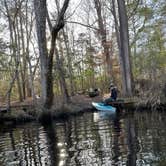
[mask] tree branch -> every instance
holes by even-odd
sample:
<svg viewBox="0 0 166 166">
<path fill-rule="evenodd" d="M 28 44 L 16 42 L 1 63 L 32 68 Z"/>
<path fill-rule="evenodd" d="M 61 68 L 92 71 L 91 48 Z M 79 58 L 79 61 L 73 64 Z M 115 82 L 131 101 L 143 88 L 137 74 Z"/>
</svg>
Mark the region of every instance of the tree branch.
<svg viewBox="0 0 166 166">
<path fill-rule="evenodd" d="M 55 49 L 55 43 L 57 36 L 57 35 L 60 30 L 61 29 L 63 28 L 65 23 L 64 20 L 64 15 L 66 11 L 70 0 L 65 0 L 62 8 L 60 12 L 59 13 L 56 24 L 53 26 L 51 34 L 52 37 L 51 42 L 51 47 L 49 57 L 50 57 L 49 61 L 53 61 L 51 60 L 53 57 L 53 56 Z"/>
<path fill-rule="evenodd" d="M 91 25 L 87 25 L 79 22 L 73 21 L 65 21 L 68 23 L 76 24 L 86 27 L 99 31 L 99 29 L 95 27 L 94 27 Z"/>
</svg>

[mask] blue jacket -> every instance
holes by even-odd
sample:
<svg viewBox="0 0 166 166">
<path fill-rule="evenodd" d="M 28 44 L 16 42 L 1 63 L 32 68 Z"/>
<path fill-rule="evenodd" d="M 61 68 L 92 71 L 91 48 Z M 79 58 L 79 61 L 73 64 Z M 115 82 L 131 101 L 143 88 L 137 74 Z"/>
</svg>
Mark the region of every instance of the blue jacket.
<svg viewBox="0 0 166 166">
<path fill-rule="evenodd" d="M 118 99 L 117 98 L 117 91 L 114 87 L 112 90 L 111 88 L 111 96 L 110 97 L 114 100 Z"/>
</svg>

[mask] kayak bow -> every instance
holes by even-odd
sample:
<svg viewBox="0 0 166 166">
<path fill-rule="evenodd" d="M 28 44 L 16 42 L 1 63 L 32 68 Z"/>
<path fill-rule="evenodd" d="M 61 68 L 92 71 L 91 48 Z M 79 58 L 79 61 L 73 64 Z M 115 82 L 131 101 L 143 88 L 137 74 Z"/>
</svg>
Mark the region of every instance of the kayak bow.
<svg viewBox="0 0 166 166">
<path fill-rule="evenodd" d="M 92 102 L 92 104 L 97 110 L 102 111 L 110 111 L 114 113 L 116 112 L 116 108 L 109 105 L 105 105 L 104 103 L 100 103 Z"/>
</svg>

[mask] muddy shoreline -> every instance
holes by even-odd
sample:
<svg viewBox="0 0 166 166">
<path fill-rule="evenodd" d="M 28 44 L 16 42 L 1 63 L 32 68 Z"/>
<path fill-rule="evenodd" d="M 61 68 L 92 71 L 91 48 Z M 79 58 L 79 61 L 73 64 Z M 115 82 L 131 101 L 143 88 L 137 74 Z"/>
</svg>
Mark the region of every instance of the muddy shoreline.
<svg viewBox="0 0 166 166">
<path fill-rule="evenodd" d="M 97 111 L 91 106 L 92 101 L 98 102 L 103 100 L 102 99 L 101 96 L 100 96 L 93 98 L 88 97 L 84 95 L 73 96 L 71 103 L 63 105 L 60 105 L 61 102 L 57 103 L 54 104 L 50 110 L 42 110 L 40 101 L 34 106 L 33 107 L 32 102 L 17 103 L 12 105 L 11 108 L 10 112 L 6 110 L 5 106 L 1 107 L 0 110 L 0 122 L 2 123 L 6 121 L 9 122 L 19 123 L 26 122 L 34 121 L 45 122 L 45 123 L 50 122 L 50 120 L 66 118 L 70 117 L 68 116 L 78 115 L 85 112 L 90 111 Z"/>
<path fill-rule="evenodd" d="M 53 106 L 52 109 L 43 111 L 40 107 L 40 105 L 39 105 L 35 107 L 31 105 L 24 105 L 19 107 L 15 107 L 11 108 L 11 111 L 7 112 L 5 112 L 5 110 L 0 112 L 0 123 L 8 122 L 17 123 L 22 123 L 36 121 L 44 123 L 50 123 L 50 121 L 58 119 L 65 119 L 71 116 L 75 116 L 88 112 L 93 112 L 97 111 L 91 104 L 92 101 L 99 102 L 101 101 L 101 97 L 93 98 L 84 98 L 79 96 L 80 99 L 81 100 L 76 102 L 76 101 L 69 103 L 71 104 L 66 104 L 62 106 L 56 107 L 58 106 Z M 151 110 L 151 108 L 146 106 L 147 105 L 141 105 L 137 103 L 133 102 L 133 104 L 131 101 L 131 103 L 123 108 L 126 112 L 129 110 L 135 111 L 146 110 Z M 160 106 L 155 107 L 158 108 L 155 110 L 166 110 L 166 104 L 163 104 Z M 119 112 L 119 107 L 118 110 Z"/>
</svg>

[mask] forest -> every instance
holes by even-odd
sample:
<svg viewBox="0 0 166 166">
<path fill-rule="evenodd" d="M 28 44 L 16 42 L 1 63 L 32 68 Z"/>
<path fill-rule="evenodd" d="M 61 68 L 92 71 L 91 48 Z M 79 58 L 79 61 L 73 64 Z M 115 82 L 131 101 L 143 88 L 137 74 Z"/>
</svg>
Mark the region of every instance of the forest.
<svg viewBox="0 0 166 166">
<path fill-rule="evenodd" d="M 166 44 L 166 0 L 0 0 L 0 166 L 103 166 L 166 166 Z"/>
<path fill-rule="evenodd" d="M 99 89 L 101 94 L 108 93 L 108 87 L 111 81 L 118 87 L 119 95 L 124 98 L 137 98 L 137 102 L 155 108 L 165 103 L 166 99 L 166 5 L 165 0 L 65 0 L 52 0 L 48 1 L 44 0 L 0 0 L 0 105 L 5 105 L 6 109 L 11 110 L 12 101 L 22 102 L 29 100 L 35 106 L 39 99 L 43 110 L 48 110 L 58 103 L 63 104 L 70 103 L 73 96 L 80 94 L 87 94 L 92 89 Z"/>
</svg>

